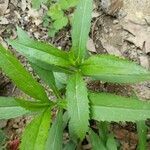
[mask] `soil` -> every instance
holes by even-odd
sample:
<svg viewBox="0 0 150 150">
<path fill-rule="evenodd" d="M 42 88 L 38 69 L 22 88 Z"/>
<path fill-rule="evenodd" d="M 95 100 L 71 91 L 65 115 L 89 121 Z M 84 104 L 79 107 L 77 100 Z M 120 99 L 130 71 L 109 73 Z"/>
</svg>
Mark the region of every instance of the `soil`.
<svg viewBox="0 0 150 150">
<path fill-rule="evenodd" d="M 106 53 L 118 56 L 127 58 L 141 65 L 147 69 L 150 69 L 150 1 L 148 0 L 123 0 L 124 5 L 119 5 L 119 0 L 112 0 L 114 1 L 118 1 L 118 8 L 116 5 L 115 12 L 109 10 L 115 7 L 109 7 L 108 12 L 106 8 L 104 10 L 100 0 L 94 0 L 94 6 L 91 30 L 87 46 L 90 54 L 97 53 L 101 54 Z M 38 40 L 46 41 L 53 44 L 61 49 L 69 50 L 71 46 L 71 42 L 70 31 L 71 29 L 69 25 L 57 33 L 55 37 L 50 38 L 47 33 L 47 28 L 43 26 L 43 18 L 48 8 L 42 4 L 41 9 L 37 11 L 31 8 L 31 0 L 9 0 L 8 4 L 5 0 L 5 3 L 0 1 L 0 42 L 3 46 L 12 50 L 12 51 L 29 71 L 32 72 L 32 69 L 29 65 L 25 58 L 20 55 L 7 44 L 6 39 L 14 39 L 17 37 L 16 30 L 16 26 L 19 26 L 28 32 L 30 36 Z M 97 91 L 104 91 L 121 95 L 126 96 L 130 96 L 133 89 L 140 99 L 150 100 L 150 82 L 129 86 L 125 86 L 113 84 L 99 82 L 95 81 L 96 82 L 88 82 L 88 88 Z M 22 132 L 27 123 L 32 119 L 29 117 L 22 117 L 16 119 L 0 121 L 0 129 L 4 130 L 8 138 L 7 142 L 5 144 L 6 148 L 12 150 L 16 150 L 19 144 L 19 140 Z M 115 134 L 116 139 L 118 139 L 120 143 L 122 150 L 136 150 L 137 145 L 138 141 L 135 124 L 131 123 L 119 123 L 121 124 L 112 123 L 111 131 Z M 22 92 L 17 89 L 6 76 L 0 73 L 0 96 L 19 96 L 17 95 L 25 96 Z M 83 149 L 90 149 L 90 145 L 83 145 Z"/>
</svg>

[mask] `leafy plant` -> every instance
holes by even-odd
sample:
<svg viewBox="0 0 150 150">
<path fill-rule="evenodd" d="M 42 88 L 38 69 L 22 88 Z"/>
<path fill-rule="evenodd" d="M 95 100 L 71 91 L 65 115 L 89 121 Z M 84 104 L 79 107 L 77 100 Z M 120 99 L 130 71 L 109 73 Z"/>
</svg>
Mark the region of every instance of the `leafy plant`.
<svg viewBox="0 0 150 150">
<path fill-rule="evenodd" d="M 84 138 L 89 133 L 93 149 L 97 149 L 100 148 L 109 150 L 111 145 L 116 150 L 116 143 L 112 134 L 107 131 L 107 124 L 101 124 L 99 135 L 96 134 L 90 127 L 89 120 L 95 120 L 101 123 L 106 121 L 109 122 L 113 121 L 118 122 L 132 121 L 133 122 L 146 120 L 150 115 L 150 102 L 139 101 L 137 98 L 128 98 L 106 93 L 95 93 L 91 91 L 88 91 L 84 78 L 88 76 L 92 79 L 115 83 L 135 83 L 150 80 L 150 72 L 138 65 L 123 58 L 107 55 L 101 55 L 87 56 L 86 45 L 90 28 L 92 8 L 92 0 L 83 0 L 85 1 L 80 1 L 74 14 L 72 32 L 72 47 L 70 52 L 61 51 L 52 45 L 30 39 L 28 35 L 18 27 L 18 39 L 12 41 L 8 40 L 9 43 L 20 53 L 26 57 L 31 65 L 33 66 L 34 70 L 39 76 L 53 91 L 56 96 L 56 100 L 50 100 L 47 95 L 42 85 L 39 84 L 32 76 L 9 51 L 0 46 L 0 67 L 7 76 L 25 93 L 31 97 L 27 99 L 7 97 L 0 97 L 0 119 L 7 119 L 29 114 L 35 116 L 32 122 L 26 127 L 22 137 L 20 148 L 22 150 L 36 150 L 52 149 L 63 150 L 63 131 L 66 125 L 68 124 L 70 140 L 64 147 L 64 149 L 75 149 Z M 67 83 L 64 82 L 63 87 L 66 83 L 66 92 L 62 93 L 60 91 L 60 87 L 57 83 L 58 76 L 64 75 L 67 79 Z M 56 111 L 54 122 L 51 113 L 54 107 Z"/>
<path fill-rule="evenodd" d="M 51 5 L 44 20 L 44 25 L 49 28 L 48 34 L 53 37 L 57 32 L 68 24 L 70 20 L 65 13 L 65 11 L 69 10 L 70 8 L 74 8 L 77 4 L 79 0 L 60 0 L 54 4 L 51 4 Z M 51 24 L 48 23 L 52 22 L 51 23 Z"/>
<path fill-rule="evenodd" d="M 44 3 L 46 3 L 50 0 L 32 0 L 32 7 L 36 9 L 39 9 L 41 4 Z"/>
</svg>

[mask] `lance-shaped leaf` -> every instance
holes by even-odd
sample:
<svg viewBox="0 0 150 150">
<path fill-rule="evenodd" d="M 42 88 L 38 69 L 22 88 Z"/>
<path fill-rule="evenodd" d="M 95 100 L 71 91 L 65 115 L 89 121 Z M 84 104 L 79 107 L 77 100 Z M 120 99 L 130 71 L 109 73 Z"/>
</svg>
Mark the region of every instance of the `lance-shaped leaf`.
<svg viewBox="0 0 150 150">
<path fill-rule="evenodd" d="M 37 82 L 32 77 L 25 69 L 21 64 L 10 52 L 6 50 L 0 45 L 0 68 L 2 68 L 2 70 L 17 86 L 19 88 L 24 92 L 34 98 L 37 99 L 44 101 L 48 101 L 48 99 L 43 87 Z"/>
<path fill-rule="evenodd" d="M 70 63 L 68 55 L 66 52 L 60 50 L 49 44 L 47 44 L 43 42 L 34 41 L 34 40 L 29 38 L 29 37 L 22 29 L 18 28 L 18 39 L 13 41 L 9 41 L 8 39 L 8 43 L 13 46 L 16 50 L 32 61 L 32 59 L 40 61 L 48 64 L 53 65 L 64 67 L 66 67 L 66 68 L 70 66 Z"/>
<path fill-rule="evenodd" d="M 63 142 L 63 120 L 62 111 L 58 111 L 60 112 L 58 113 L 56 118 L 50 130 L 49 131 L 48 140 L 47 138 L 46 146 L 46 150 L 62 150 Z"/>
<path fill-rule="evenodd" d="M 27 110 L 34 111 L 35 112 L 42 111 L 47 108 L 55 106 L 54 105 L 54 103 L 53 105 L 51 101 L 47 102 L 44 103 L 40 101 L 34 101 L 21 99 L 15 98 L 14 99 L 19 105 Z"/>
<path fill-rule="evenodd" d="M 143 81 L 148 80 L 150 80 L 150 72 L 138 65 L 133 62 L 131 62 L 122 58 L 116 57 L 117 56 L 105 55 L 100 55 L 96 56 L 93 56 L 86 60 L 81 67 L 82 72 L 84 75 L 91 76 L 97 79 L 104 81 L 118 83 L 134 83 Z"/>
<path fill-rule="evenodd" d="M 107 143 L 106 144 L 107 150 L 117 150 L 117 144 L 115 140 L 113 135 L 111 133 L 108 137 Z"/>
<path fill-rule="evenodd" d="M 148 132 L 148 127 L 146 126 L 145 121 L 138 121 L 137 123 L 136 121 L 138 136 L 138 140 L 139 138 L 138 143 L 138 150 L 146 150 L 147 148 L 147 132 L 148 134 L 147 130 Z"/>
<path fill-rule="evenodd" d="M 14 98 L 8 97 L 0 97 L 0 119 L 9 119 L 17 117 L 30 113 L 31 112 L 25 109 L 20 106 L 19 105 L 15 100 Z"/>
<path fill-rule="evenodd" d="M 31 63 L 32 66 L 35 71 L 44 82 L 48 85 L 49 85 L 49 86 L 53 91 L 58 98 L 60 97 L 59 92 L 56 86 L 55 79 L 53 72 L 46 69 L 40 67 L 35 64 Z"/>
<path fill-rule="evenodd" d="M 90 29 L 91 23 L 92 6 L 93 6 L 92 3 L 94 1 L 90 0 L 80 0 L 74 15 L 73 20 L 72 38 L 72 49 L 74 53 L 75 57 L 75 59 L 79 62 L 83 61 L 82 60 L 85 56 L 86 51 L 86 47 L 88 36 Z"/>
<path fill-rule="evenodd" d="M 99 136 L 91 129 L 89 135 L 92 147 L 93 150 L 107 150 L 105 147 L 105 146 Z"/>
<path fill-rule="evenodd" d="M 67 92 L 66 96 L 68 103 L 68 113 L 70 117 L 70 128 L 72 133 L 77 137 L 81 139 L 83 139 L 85 135 L 88 130 L 89 121 L 88 123 L 89 117 L 89 103 L 87 89 L 82 77 L 79 73 L 77 73 L 70 77 L 70 78 L 67 85 Z"/>
<path fill-rule="evenodd" d="M 22 150 L 45 150 L 45 146 L 48 135 L 48 133 L 50 126 L 51 120 L 50 109 L 46 109 L 46 110 L 34 119 L 25 129 L 24 134 L 23 132 L 20 148 Z"/>
<path fill-rule="evenodd" d="M 98 94 L 94 93 L 90 93 L 89 96 L 89 98 L 91 102 L 91 117 L 96 120 L 101 121 L 109 121 L 109 122 L 113 121 L 117 122 L 122 121 L 129 121 L 133 122 L 143 120 L 147 120 L 145 119 L 150 118 L 150 103 L 148 102 L 141 101 L 136 99 L 123 97 L 111 94 L 102 93 Z"/>
</svg>

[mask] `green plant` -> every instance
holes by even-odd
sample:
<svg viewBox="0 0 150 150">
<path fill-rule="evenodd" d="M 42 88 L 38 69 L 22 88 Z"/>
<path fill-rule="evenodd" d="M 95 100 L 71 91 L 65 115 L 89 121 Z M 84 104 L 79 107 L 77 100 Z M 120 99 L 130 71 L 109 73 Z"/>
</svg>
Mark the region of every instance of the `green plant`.
<svg viewBox="0 0 150 150">
<path fill-rule="evenodd" d="M 20 63 L 12 54 L 1 46 L 0 47 L 0 66 L 5 74 L 24 92 L 32 97 L 27 99 L 8 97 L 0 97 L 0 119 L 7 119 L 29 114 L 35 116 L 32 122 L 26 127 L 22 137 L 20 148 L 22 150 L 41 150 L 48 149 L 53 150 L 72 149 L 79 148 L 81 142 L 85 137 L 87 133 L 89 133 L 92 145 L 94 150 L 98 149 L 100 147 L 105 150 L 109 150 L 111 145 L 116 150 L 117 145 L 112 134 L 107 131 L 108 126 L 107 122 L 115 121 L 116 122 L 121 122 L 129 121 L 134 122 L 147 119 L 150 115 L 150 102 L 139 101 L 137 98 L 128 98 L 107 93 L 95 93 L 87 89 L 84 79 L 87 76 L 95 80 L 100 80 L 106 82 L 130 84 L 148 80 L 150 80 L 150 72 L 135 63 L 129 61 L 118 57 L 107 55 L 101 55 L 87 56 L 86 45 L 90 28 L 92 8 L 92 0 L 83 0 L 85 1 L 80 1 L 74 15 L 72 33 L 72 47 L 69 53 L 60 50 L 51 45 L 28 38 L 30 37 L 18 27 L 18 39 L 12 41 L 8 40 L 9 43 L 19 52 L 26 57 L 34 69 L 34 70 L 47 85 L 52 89 L 56 96 L 56 100 L 50 100 L 47 95 L 44 89 Z M 68 77 L 66 85 L 66 93 L 60 93 L 60 87 L 56 83 L 59 76 L 63 75 L 61 73 L 67 77 Z M 63 131 L 67 124 L 69 129 L 70 140 L 67 144 L 63 146 Z M 91 120 L 96 120 L 99 124 L 99 136 L 91 129 L 89 122 Z M 54 107 L 56 111 L 56 116 L 53 122 L 51 112 Z M 58 72 L 56 77 L 56 72 Z"/>
<path fill-rule="evenodd" d="M 71 19 L 65 14 L 65 11 L 67 11 L 71 8 L 74 8 L 77 4 L 79 0 L 60 0 L 54 4 L 51 4 L 51 5 L 45 17 L 44 21 L 44 25 L 49 29 L 48 34 L 53 37 L 59 30 L 66 26 L 67 26 L 67 25 Z"/>
<path fill-rule="evenodd" d="M 32 0 L 32 7 L 35 9 L 39 9 L 42 3 L 46 3 L 51 0 Z"/>
</svg>

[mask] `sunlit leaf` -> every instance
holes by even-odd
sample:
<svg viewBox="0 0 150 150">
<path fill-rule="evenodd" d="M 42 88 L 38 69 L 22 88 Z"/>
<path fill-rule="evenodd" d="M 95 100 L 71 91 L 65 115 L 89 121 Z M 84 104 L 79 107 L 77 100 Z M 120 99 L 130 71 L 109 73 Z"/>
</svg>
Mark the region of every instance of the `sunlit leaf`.
<svg viewBox="0 0 150 150">
<path fill-rule="evenodd" d="M 83 139 L 85 135 L 88 130 L 88 128 L 89 122 L 88 124 L 89 116 L 89 104 L 88 95 L 85 83 L 84 82 L 81 75 L 79 73 L 75 73 L 77 74 L 72 75 L 68 81 L 67 87 L 67 91 L 66 98 L 68 102 L 68 113 L 70 117 L 70 129 L 72 130 L 73 134 L 77 136 L 79 138 Z"/>
<path fill-rule="evenodd" d="M 129 121 L 133 122 L 141 120 L 145 120 L 150 117 L 150 102 L 139 101 L 139 100 L 131 98 L 127 98 L 111 94 L 105 93 L 100 93 L 98 94 L 94 93 L 90 93 L 89 98 L 91 102 L 91 117 L 96 120 L 101 121 L 109 121 L 109 122 L 113 121 L 117 122 L 122 121 Z"/>
<path fill-rule="evenodd" d="M 52 125 L 51 129 L 49 131 L 48 140 L 47 138 L 46 146 L 46 150 L 62 150 L 63 140 L 63 120 L 62 111 L 58 111 L 60 112 L 58 113 L 56 118 L 53 124 Z"/>
<path fill-rule="evenodd" d="M 10 52 L 6 50 L 1 46 L 0 47 L 0 68 L 2 68 L 2 70 L 17 86 L 20 89 L 27 94 L 31 96 L 36 99 L 44 101 L 48 101 L 48 99 L 44 89 L 41 85 L 32 78 L 32 75 L 30 75 L 17 59 L 17 58 L 14 57 Z"/>
<path fill-rule="evenodd" d="M 44 3 L 45 3 L 49 0 L 32 0 L 32 7 L 36 9 L 39 9 L 41 4 Z"/>
<path fill-rule="evenodd" d="M 93 7 L 92 2 L 94 1 L 90 0 L 80 0 L 74 15 L 72 28 L 72 49 L 74 53 L 76 61 L 78 62 L 82 62 L 82 61 L 85 56 L 86 51 L 86 47 L 88 36 L 90 29 L 91 23 L 90 25 L 91 20 L 92 8 Z"/>
<path fill-rule="evenodd" d="M 136 121 L 138 136 L 139 141 L 138 144 L 138 148 L 136 149 L 141 150 L 147 150 L 147 139 L 148 129 L 145 123 L 145 121 L 138 121 L 137 123 Z"/>
<path fill-rule="evenodd" d="M 51 117 L 50 113 L 50 109 L 46 109 L 46 110 L 34 119 L 32 121 L 25 129 L 24 134 L 23 132 L 20 148 L 22 150 L 45 150 L 45 146 L 48 135 L 48 132 L 50 127 Z"/>
<path fill-rule="evenodd" d="M 25 35 L 26 34 L 26 36 L 22 37 L 23 36 L 19 35 L 17 40 L 13 40 L 13 41 L 8 40 L 8 43 L 14 47 L 12 48 L 14 48 L 19 52 L 29 59 L 30 59 L 31 62 L 36 60 L 38 61 L 52 65 L 54 65 L 64 67 L 66 68 L 70 66 L 70 63 L 69 58 L 67 53 L 58 49 L 51 45 L 43 42 L 34 41 L 33 39 L 30 39 L 24 31 L 22 29 L 18 28 L 18 34 L 21 34 Z"/>
<path fill-rule="evenodd" d="M 93 77 L 93 78 L 108 82 L 121 83 L 134 83 L 143 81 L 150 80 L 150 72 L 138 65 L 133 62 L 131 62 L 122 58 L 116 57 L 117 56 L 105 55 L 95 55 L 97 56 L 92 56 L 84 62 L 80 69 L 81 69 L 83 74 L 89 76 Z"/>
<path fill-rule="evenodd" d="M 20 106 L 19 105 L 15 100 L 14 98 L 8 97 L 0 97 L 0 120 L 3 119 L 8 119 L 15 118 L 29 113 L 31 112 L 25 109 Z"/>
</svg>

